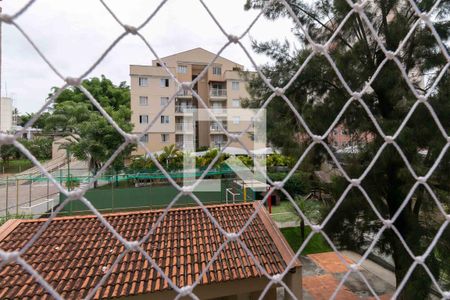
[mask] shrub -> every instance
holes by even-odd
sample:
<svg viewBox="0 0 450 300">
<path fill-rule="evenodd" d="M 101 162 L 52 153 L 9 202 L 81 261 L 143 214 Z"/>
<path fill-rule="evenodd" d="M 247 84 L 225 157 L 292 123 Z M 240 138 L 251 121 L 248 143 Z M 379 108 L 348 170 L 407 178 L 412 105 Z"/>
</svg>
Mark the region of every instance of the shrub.
<svg viewBox="0 0 450 300">
<path fill-rule="evenodd" d="M 296 172 L 289 179 L 284 186 L 285 190 L 294 198 L 297 196 L 305 195 L 309 193 L 311 189 L 311 177 L 309 173 Z M 280 173 L 268 173 L 268 176 L 274 181 L 282 181 L 286 177 L 288 173 Z"/>
</svg>

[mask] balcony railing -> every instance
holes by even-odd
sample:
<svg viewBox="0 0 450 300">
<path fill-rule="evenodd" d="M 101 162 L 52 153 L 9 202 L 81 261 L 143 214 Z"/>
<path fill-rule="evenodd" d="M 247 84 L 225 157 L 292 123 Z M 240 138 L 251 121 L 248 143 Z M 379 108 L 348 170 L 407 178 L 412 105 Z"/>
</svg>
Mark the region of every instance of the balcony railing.
<svg viewBox="0 0 450 300">
<path fill-rule="evenodd" d="M 176 131 L 187 132 L 192 132 L 193 130 L 193 123 L 176 123 L 175 128 Z"/>
<path fill-rule="evenodd" d="M 218 126 L 220 125 L 214 124 L 210 126 L 210 131 L 213 132 L 222 132 L 222 129 Z M 223 127 L 226 131 L 227 127 L 227 124 L 222 124 Z"/>
<path fill-rule="evenodd" d="M 211 142 L 210 146 L 212 147 L 210 148 L 221 148 L 225 146 L 226 142 L 227 141 L 224 140 L 220 141 L 215 141 Z"/>
<path fill-rule="evenodd" d="M 227 95 L 227 91 L 226 89 L 212 88 L 210 90 L 210 96 L 213 97 L 226 97 Z"/>
<path fill-rule="evenodd" d="M 225 113 L 225 109 L 222 107 L 212 107 L 212 110 L 214 114 L 223 114 Z"/>
<path fill-rule="evenodd" d="M 176 148 L 181 149 L 192 148 L 193 146 L 193 141 L 177 141 L 176 144 Z"/>
<path fill-rule="evenodd" d="M 182 90 L 177 92 L 177 97 L 192 97 L 192 91 L 190 90 Z"/>
<path fill-rule="evenodd" d="M 196 109 L 196 107 L 192 106 L 183 106 L 177 105 L 175 108 L 175 112 L 178 113 L 193 113 Z"/>
</svg>

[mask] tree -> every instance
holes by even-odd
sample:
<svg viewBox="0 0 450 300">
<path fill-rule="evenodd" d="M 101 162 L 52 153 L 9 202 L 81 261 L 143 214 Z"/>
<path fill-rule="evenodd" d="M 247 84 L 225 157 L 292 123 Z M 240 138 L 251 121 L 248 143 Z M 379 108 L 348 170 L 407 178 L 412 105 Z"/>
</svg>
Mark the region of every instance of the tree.
<svg viewBox="0 0 450 300">
<path fill-rule="evenodd" d="M 50 137 L 39 136 L 29 140 L 25 139 L 21 139 L 20 141 L 33 155 L 35 157 L 40 160 L 44 160 L 51 159 L 52 155 L 52 145 L 53 139 Z M 24 156 L 23 153 L 22 156 Z"/>
<path fill-rule="evenodd" d="M 357 13 L 353 13 L 330 44 L 327 50 L 352 91 L 360 91 L 368 80 L 373 80 L 369 88 L 362 98 L 386 135 L 393 135 L 417 99 L 411 91 L 396 63 L 391 60 L 385 61 L 385 55 L 363 19 Z M 315 55 L 285 93 L 305 120 L 314 134 L 323 134 L 332 123 L 341 109 L 351 96 L 324 55 Z M 430 103 L 442 123 L 447 136 L 450 128 L 449 74 L 447 70 L 439 84 L 432 90 L 434 83 L 447 62 L 429 28 L 422 21 L 416 28 L 396 56 L 418 93 L 423 95 L 431 91 Z M 394 145 L 388 145 L 362 183 L 377 209 L 385 220 L 393 218 L 415 182 Z M 366 237 L 373 237 L 382 225 L 364 197 L 357 188 L 353 188 L 324 229 L 340 247 L 365 249 L 372 241 Z M 446 142 L 425 105 L 420 103 L 396 141 L 419 176 L 424 176 L 436 160 Z M 434 237 L 444 219 L 427 190 L 421 184 L 396 219 L 394 225 L 415 255 L 422 255 Z M 410 29 L 419 18 L 409 2 L 400 0 L 380 0 L 367 3 L 364 10 L 387 51 L 396 51 Z M 316 43 L 326 44 L 351 9 L 347 2 L 342 0 L 305 2 L 297 0 L 287 0 L 293 12 L 307 28 L 307 32 Z M 288 42 L 272 41 L 254 42 L 255 51 L 269 56 L 275 63 L 262 66 L 262 71 L 274 86 L 284 87 L 312 52 L 312 48 L 302 31 L 296 27 L 294 31 L 302 45 L 295 50 Z M 301 153 L 312 140 L 305 138 L 305 130 L 281 98 L 276 97 L 268 107 L 267 118 L 278 122 L 268 122 L 268 138 L 275 145 L 283 148 L 285 152 Z M 362 106 L 354 100 L 338 122 L 350 129 L 350 134 L 371 133 L 375 137 L 374 141 L 362 147 L 361 153 L 345 163 L 344 167 L 351 178 L 358 178 L 369 165 L 384 141 Z M 388 229 L 383 234 L 377 244 L 377 249 L 393 257 L 397 283 L 402 282 L 413 262 L 399 238 L 393 231 Z M 422 267 L 417 266 L 399 295 L 399 299 L 425 299 L 430 292 L 431 279 Z M 450 233 L 447 229 L 425 262 L 435 277 L 450 275 L 448 257 L 442 254 L 450 249 Z M 450 168 L 448 153 L 428 183 L 434 191 L 446 196 L 439 199 L 443 202 L 449 202 L 449 186 L 448 175 Z M 442 1 L 430 19 L 448 51 L 450 1 Z M 251 98 L 247 105 L 259 107 L 272 93 L 260 78 L 256 78 L 250 82 Z M 281 2 L 276 3 L 265 12 L 266 17 L 273 19 L 290 15 Z M 317 164 L 329 158 L 321 145 L 313 148 L 311 161 Z M 348 183 L 341 177 L 336 179 L 332 191 L 337 200 Z M 436 1 L 414 1 L 422 12 L 428 12 Z M 261 9 L 265 1 L 247 0 L 246 9 Z M 380 68 L 376 78 L 371 76 Z"/>
<path fill-rule="evenodd" d="M 45 127 L 47 117 L 52 114 L 49 112 L 43 112 L 35 122 L 32 127 L 40 129 L 44 129 Z M 25 126 L 29 120 L 35 116 L 35 113 L 27 113 L 24 115 L 22 115 L 18 117 L 18 123 L 17 125 L 21 126 Z"/>
<path fill-rule="evenodd" d="M 119 109 L 122 106 L 130 106 L 130 92 L 129 87 L 126 82 L 122 82 L 118 85 L 116 85 L 109 79 L 108 79 L 102 74 L 100 78 L 94 77 L 83 81 L 82 86 L 88 90 L 96 100 L 100 103 L 102 107 L 111 107 L 115 110 Z M 55 103 L 57 104 L 69 101 L 77 103 L 85 103 L 91 105 L 91 102 L 81 90 L 77 88 L 70 88 L 65 90 L 55 99 Z M 51 93 L 49 94 L 49 98 L 53 96 L 58 91 L 58 87 L 53 87 Z"/>
<path fill-rule="evenodd" d="M 204 155 L 196 157 L 196 166 L 202 169 L 206 169 L 211 163 L 215 158 L 218 155 L 219 151 L 218 149 L 209 149 Z M 222 167 L 224 163 L 225 160 L 229 158 L 229 155 L 225 153 L 222 153 L 220 157 L 217 160 L 213 167 L 213 168 Z"/>
<path fill-rule="evenodd" d="M 90 171 L 94 175 L 102 168 L 104 164 L 124 142 L 123 138 L 117 131 L 101 114 L 78 88 L 73 88 L 63 91 L 57 99 L 53 112 L 46 118 L 45 130 L 49 131 L 58 132 L 63 136 L 68 137 L 66 145 L 63 146 L 78 159 L 88 161 Z M 120 128 L 126 132 L 131 132 L 132 128 L 132 124 L 130 123 L 131 113 L 129 106 L 130 96 L 129 91 L 129 87 L 122 83 L 118 86 L 116 86 L 102 75 L 101 79 L 95 78 L 83 81 L 82 85 L 95 97 Z M 112 169 L 116 172 L 123 168 L 125 158 L 129 156 L 134 146 L 130 145 L 118 155 L 112 164 Z M 54 87 L 52 93 L 58 92 Z M 97 181 L 93 185 L 97 187 Z"/>
<path fill-rule="evenodd" d="M 165 168 L 169 171 L 179 170 L 183 168 L 183 153 L 177 149 L 176 148 L 174 144 L 170 145 L 163 148 L 163 152 L 157 157 L 158 161 L 165 166 Z"/>
<path fill-rule="evenodd" d="M 20 157 L 20 153 L 18 149 L 13 145 L 10 144 L 0 145 L 0 157 L 3 163 L 3 166 L 6 167 L 8 166 L 10 160 L 16 158 Z"/>
<path fill-rule="evenodd" d="M 310 200 L 300 196 L 296 196 L 294 199 L 295 202 L 299 208 L 305 215 L 307 218 L 313 222 L 316 222 L 320 220 L 321 207 L 321 203 L 315 200 Z M 302 218 L 300 218 L 300 229 L 302 241 L 304 241 L 306 236 L 305 231 L 305 220 Z M 291 211 L 296 214 L 297 214 L 297 210 L 292 206 Z"/>
</svg>

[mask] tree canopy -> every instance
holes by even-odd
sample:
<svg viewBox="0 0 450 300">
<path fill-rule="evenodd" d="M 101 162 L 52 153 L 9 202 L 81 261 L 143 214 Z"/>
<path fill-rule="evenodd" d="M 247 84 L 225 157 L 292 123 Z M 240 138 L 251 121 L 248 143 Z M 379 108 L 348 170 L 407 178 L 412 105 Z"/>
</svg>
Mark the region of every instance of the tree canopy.
<svg viewBox="0 0 450 300">
<path fill-rule="evenodd" d="M 106 119 L 92 104 L 80 89 L 76 88 L 71 88 L 63 91 L 56 100 L 52 113 L 46 119 L 44 130 L 55 132 L 68 137 L 65 147 L 77 158 L 81 160 L 87 160 L 89 163 L 89 167 L 93 174 L 96 174 L 103 165 L 124 142 L 124 139 L 110 123 Z M 130 105 L 130 93 L 129 88 L 124 82 L 117 86 L 113 84 L 110 80 L 103 76 L 100 78 L 94 78 L 82 81 L 82 84 L 97 100 L 122 130 L 126 132 L 131 132 L 133 126 L 130 122 L 131 114 Z M 116 158 L 112 166 L 117 170 L 123 168 L 124 158 L 128 156 L 132 150 L 132 146 L 129 146 Z M 58 89 L 53 89 L 52 93 L 56 93 Z"/>
<path fill-rule="evenodd" d="M 409 2 L 401 0 L 379 0 L 367 2 L 363 8 L 385 48 L 394 53 L 403 42 L 403 48 L 395 54 L 418 95 L 430 95 L 427 102 L 434 110 L 445 132 L 441 131 L 425 103 L 419 103 L 395 140 L 418 176 L 425 176 L 441 154 L 450 130 L 450 83 L 448 62 L 430 28 L 421 20 L 407 40 L 405 36 L 420 18 Z M 351 178 L 358 178 L 371 165 L 371 169 L 361 184 L 384 219 L 396 218 L 394 225 L 415 256 L 423 255 L 446 219 L 423 184 L 414 185 L 415 181 L 395 145 L 387 145 L 372 167 L 371 163 L 384 141 L 382 136 L 361 104 L 353 100 L 337 123 L 349 129 L 349 135 L 373 134 L 374 141 L 362 145 L 360 153 L 341 162 Z M 351 90 L 359 93 L 370 81 L 370 86 L 362 96 L 362 100 L 373 115 L 385 135 L 394 135 L 417 100 L 397 64 L 392 60 L 388 60 L 362 17 L 354 12 L 328 45 L 327 50 Z M 314 134 L 321 135 L 326 132 L 346 103 L 352 97 L 325 56 L 319 54 L 309 57 L 314 49 L 296 23 L 293 28 L 300 45 L 295 47 L 284 41 L 254 41 L 254 50 L 271 58 L 273 63 L 262 66 L 262 71 L 274 87 L 284 87 L 305 62 L 310 60 L 285 93 Z M 383 225 L 361 192 L 354 186 L 326 225 L 325 231 L 339 247 L 365 251 Z M 326 44 L 352 8 L 343 0 L 326 0 L 306 2 L 295 0 L 286 0 L 315 43 Z M 301 153 L 312 140 L 305 137 L 305 129 L 281 97 L 275 97 L 268 107 L 266 119 L 278 121 L 268 123 L 268 138 L 275 145 L 281 147 L 288 153 Z M 385 229 L 376 245 L 377 250 L 393 257 L 397 283 L 402 282 L 414 260 L 404 247 L 398 235 L 390 229 Z M 450 265 L 447 253 L 450 249 L 450 229 L 447 228 L 425 262 L 435 278 L 448 278 Z M 418 265 L 412 273 L 399 298 L 404 299 L 426 299 L 433 282 L 423 267 Z M 447 210 L 450 203 L 449 180 L 450 154 L 445 153 L 441 163 L 427 182 Z M 448 54 L 450 1 L 442 1 L 431 15 L 430 19 Z M 251 81 L 249 106 L 260 107 L 273 92 L 257 77 Z M 349 184 L 343 177 L 337 177 L 328 192 L 334 195 L 334 206 Z M 280 1 L 265 12 L 266 17 L 276 20 L 281 17 L 292 17 Z M 316 163 L 331 159 L 322 146 L 316 145 L 310 155 L 312 163 Z M 435 0 L 414 1 L 422 12 L 430 12 Z M 265 1 L 247 0 L 246 9 L 261 9 Z M 414 193 L 404 207 L 402 205 L 412 187 Z M 445 72 L 439 82 L 435 83 L 441 72 Z"/>
</svg>

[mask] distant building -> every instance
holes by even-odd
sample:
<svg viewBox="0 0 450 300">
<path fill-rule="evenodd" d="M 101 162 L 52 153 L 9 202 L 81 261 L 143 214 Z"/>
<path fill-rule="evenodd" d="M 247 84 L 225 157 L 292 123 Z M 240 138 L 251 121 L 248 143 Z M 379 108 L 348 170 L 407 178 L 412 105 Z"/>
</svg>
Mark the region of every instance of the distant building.
<svg viewBox="0 0 450 300">
<path fill-rule="evenodd" d="M 375 138 L 375 134 L 369 131 L 365 132 L 352 132 L 343 124 L 338 124 L 329 134 L 326 138 L 325 141 L 328 145 L 337 150 L 341 152 L 344 150 L 344 152 L 358 152 L 360 147 L 362 147 L 367 144 L 373 142 Z M 311 137 L 305 133 L 297 134 L 297 141 L 300 143 L 308 143 L 311 141 Z"/>
<path fill-rule="evenodd" d="M 342 149 L 348 147 L 356 147 L 365 145 L 371 142 L 375 139 L 375 135 L 370 132 L 366 132 L 355 134 L 351 134 L 349 130 L 344 125 L 340 124 L 333 129 L 328 137 L 328 141 L 330 145 L 331 145 L 336 149 Z"/>
<path fill-rule="evenodd" d="M 198 119 L 197 110 L 204 108 L 188 89 L 179 92 L 173 102 L 167 107 L 142 139 L 150 151 L 158 151 L 169 145 L 174 144 L 180 149 L 185 148 L 186 143 L 194 144 L 195 148 L 204 147 L 223 147 L 227 141 L 227 137 L 218 124 Z M 219 56 L 193 88 L 196 93 L 205 101 L 207 106 L 212 110 L 218 120 L 228 132 L 239 133 L 249 125 L 244 125 L 245 121 L 242 116 L 231 115 L 230 110 L 241 108 L 241 100 L 249 97 L 247 90 L 247 83 L 242 75 L 243 65 Z M 157 115 L 179 88 L 172 79 L 158 60 L 154 60 L 151 66 L 143 65 L 130 65 L 132 122 L 134 126 L 135 133 L 141 133 Z M 179 82 L 192 82 L 217 55 L 201 48 L 196 48 L 161 58 L 164 64 L 176 77 Z M 241 141 L 251 149 L 253 136 L 250 134 Z M 139 147 L 136 154 L 144 154 L 144 150 Z M 186 131 L 192 131 L 191 136 Z"/>
<path fill-rule="evenodd" d="M 12 130 L 14 125 L 13 120 L 13 99 L 8 97 L 1 97 L 0 106 L 0 132 L 8 132 Z"/>
</svg>

